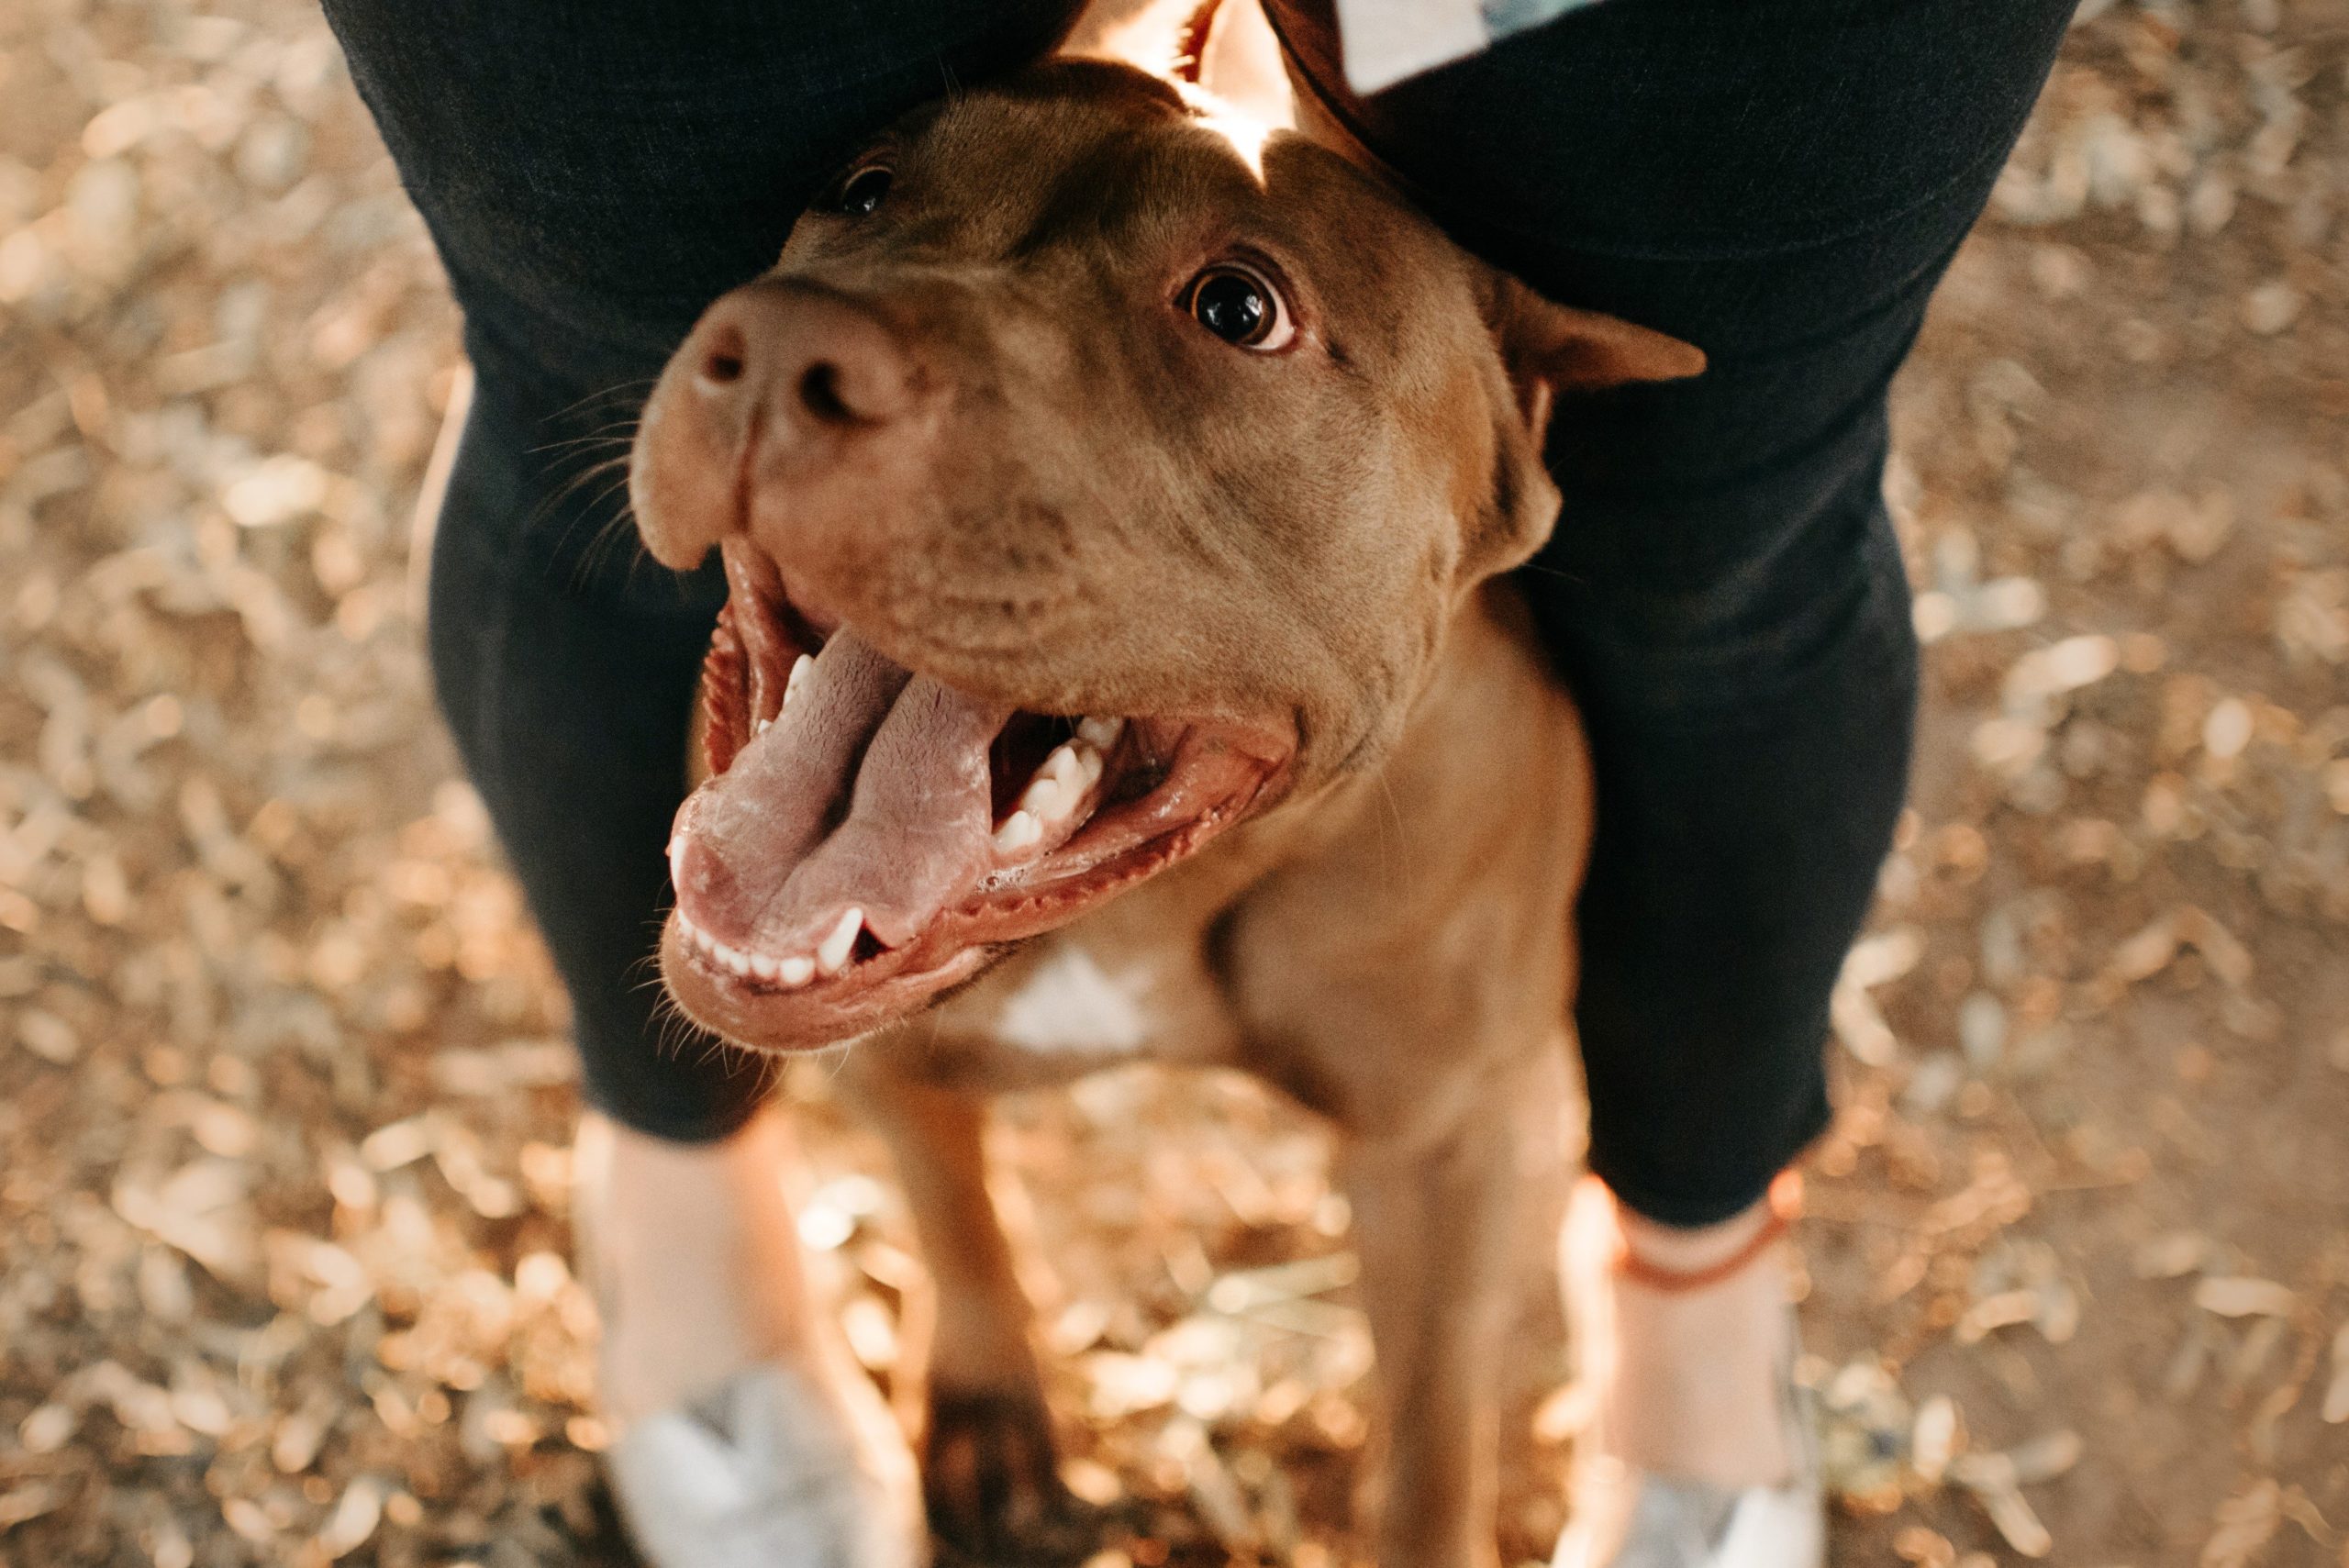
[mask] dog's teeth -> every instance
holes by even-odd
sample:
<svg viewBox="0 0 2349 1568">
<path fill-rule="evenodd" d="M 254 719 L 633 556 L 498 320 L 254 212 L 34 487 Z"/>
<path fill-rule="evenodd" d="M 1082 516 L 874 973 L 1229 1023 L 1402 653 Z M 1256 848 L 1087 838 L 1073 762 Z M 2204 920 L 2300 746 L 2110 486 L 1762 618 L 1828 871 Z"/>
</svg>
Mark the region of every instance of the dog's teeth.
<svg viewBox="0 0 2349 1568">
<path fill-rule="evenodd" d="M 754 728 L 754 735 L 763 734 L 771 728 L 774 721 L 768 718 L 762 717 L 757 722 Z"/>
<path fill-rule="evenodd" d="M 751 973 L 751 960 L 750 955 L 723 943 L 716 945 L 715 954 L 720 963 L 739 976 L 748 976 Z"/>
<path fill-rule="evenodd" d="M 753 954 L 751 959 L 751 969 L 753 975 L 761 980 L 771 982 L 778 978 L 779 969 L 778 962 L 771 956 L 763 954 Z"/>
<path fill-rule="evenodd" d="M 803 653 L 797 657 L 788 675 L 783 706 L 786 712 L 793 698 L 801 688 L 807 674 L 813 668 L 814 661 L 812 657 Z"/>
<path fill-rule="evenodd" d="M 816 953 L 816 968 L 826 976 L 837 973 L 846 963 L 863 923 L 863 914 L 861 907 L 852 906 L 843 912 L 835 927 L 818 944 Z"/>
<path fill-rule="evenodd" d="M 1106 751 L 1114 746 L 1121 734 L 1126 721 L 1122 717 L 1088 716 L 1080 721 L 1076 730 L 1078 737 L 1101 751 Z"/>
<path fill-rule="evenodd" d="M 1020 798 L 1019 806 L 1043 822 L 1057 822 L 1067 818 L 1101 776 L 1104 765 L 1100 751 L 1090 743 L 1080 739 L 1057 747 L 1047 756 Z"/>
<path fill-rule="evenodd" d="M 1065 817 L 1074 804 L 1074 793 L 1058 776 L 1039 776 L 1033 780 L 1024 792 L 1019 804 L 1022 813 L 1032 816 L 1040 821 L 1056 821 Z"/>
<path fill-rule="evenodd" d="M 806 955 L 794 955 L 781 960 L 778 964 L 778 977 L 782 984 L 787 987 L 796 987 L 805 984 L 814 974 L 816 966 L 814 959 Z"/>
<path fill-rule="evenodd" d="M 1031 811 L 1023 808 L 1015 811 L 994 831 L 993 841 L 997 851 L 1014 852 L 1030 847 L 1040 841 L 1042 835 L 1041 824 Z"/>
</svg>

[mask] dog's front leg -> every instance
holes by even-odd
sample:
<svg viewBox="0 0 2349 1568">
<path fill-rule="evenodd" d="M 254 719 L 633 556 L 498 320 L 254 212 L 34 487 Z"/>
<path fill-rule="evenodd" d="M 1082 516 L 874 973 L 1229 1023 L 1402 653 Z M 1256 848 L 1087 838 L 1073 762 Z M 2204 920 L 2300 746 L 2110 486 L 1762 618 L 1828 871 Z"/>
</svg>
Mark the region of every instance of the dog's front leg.
<svg viewBox="0 0 2349 1568">
<path fill-rule="evenodd" d="M 1030 1337 L 1030 1307 L 1016 1279 L 1011 1252 L 985 1187 L 983 1099 L 893 1071 L 885 1047 L 861 1051 L 842 1083 L 861 1116 L 890 1146 L 935 1290 L 936 1314 L 928 1355 L 928 1416 L 922 1450 L 922 1481 L 933 1529 L 961 1549 L 989 1554 L 1015 1548 L 1065 1505 L 1044 1395 Z"/>
<path fill-rule="evenodd" d="M 1383 1451 L 1375 1479 L 1381 1499 L 1375 1540 L 1381 1568 L 1493 1568 L 1498 1562 L 1495 1520 L 1497 1491 L 1498 1346 L 1510 1312 L 1522 1240 L 1520 1151 L 1529 1096 L 1545 1089 L 1537 1073 L 1504 1073 L 1439 1131 L 1356 1140 L 1348 1145 L 1341 1169 L 1362 1264 L 1361 1293 L 1375 1340 Z"/>
</svg>

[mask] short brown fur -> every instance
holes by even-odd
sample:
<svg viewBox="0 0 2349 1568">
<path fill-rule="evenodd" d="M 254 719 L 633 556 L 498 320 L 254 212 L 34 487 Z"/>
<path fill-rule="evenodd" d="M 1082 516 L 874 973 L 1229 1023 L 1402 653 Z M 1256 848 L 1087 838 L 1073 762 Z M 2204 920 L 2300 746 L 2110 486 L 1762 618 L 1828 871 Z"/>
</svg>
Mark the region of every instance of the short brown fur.
<svg viewBox="0 0 2349 1568">
<path fill-rule="evenodd" d="M 1377 1551 L 1389 1568 L 1493 1568 L 1497 1338 L 1517 1244 L 1520 1164 L 1557 1132 L 1574 966 L 1571 912 L 1589 840 L 1591 787 L 1582 729 L 1500 574 L 1540 547 L 1558 507 L 1539 453 L 1553 395 L 1581 386 L 1696 373 L 1702 356 L 1655 334 L 1550 306 L 1463 254 L 1367 174 L 1302 138 L 1273 138 L 1261 179 L 1186 97 L 1134 71 L 1062 61 L 919 115 L 883 143 L 896 174 L 888 208 L 861 222 L 817 213 L 796 230 L 776 276 L 852 299 L 884 320 L 941 390 L 920 439 L 752 475 L 746 514 L 695 443 L 718 439 L 674 425 L 641 451 L 636 495 L 647 542 L 664 562 L 689 564 L 730 529 L 746 528 L 807 595 L 902 663 L 1010 704 L 1052 713 L 1198 712 L 1281 716 L 1298 741 L 1281 802 L 1204 851 L 1002 962 L 921 1019 L 864 1039 L 840 1080 L 894 1149 L 939 1292 L 927 1470 L 935 1515 L 953 1532 L 987 1540 L 1057 1491 L 1027 1313 L 983 1180 L 980 1096 L 1141 1058 L 1253 1071 L 1336 1124 L 1386 1405 Z M 1131 985 L 1148 1036 L 1137 1048 L 1027 1050 L 1003 1038 L 1006 1005 L 1069 949 Z M 1174 303 L 1185 278 L 1235 244 L 1273 259 L 1312 339 L 1292 355 L 1249 356 L 1198 331 Z"/>
</svg>

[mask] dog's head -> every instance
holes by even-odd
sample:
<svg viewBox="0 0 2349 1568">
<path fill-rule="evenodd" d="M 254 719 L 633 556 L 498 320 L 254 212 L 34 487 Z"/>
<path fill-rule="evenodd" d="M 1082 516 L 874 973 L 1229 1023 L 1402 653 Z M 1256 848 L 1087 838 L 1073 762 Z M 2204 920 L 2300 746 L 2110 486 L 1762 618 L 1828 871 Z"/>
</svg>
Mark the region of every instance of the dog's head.
<svg viewBox="0 0 2349 1568">
<path fill-rule="evenodd" d="M 740 1042 L 774 1049 L 823 1045 L 904 1015 L 980 969 L 1007 942 L 1047 929 L 1181 858 L 1237 821 L 1375 764 L 1398 734 L 1464 597 L 1542 543 L 1559 504 L 1540 455 L 1553 391 L 1697 373 L 1703 356 L 1654 332 L 1552 305 L 1465 255 L 1367 173 L 1303 138 L 1236 135 L 1206 105 L 1137 70 L 1063 60 L 917 113 L 855 160 L 796 228 L 775 270 L 716 303 L 674 357 L 643 413 L 630 486 L 640 535 L 658 561 L 683 569 L 722 549 L 733 593 L 704 678 L 709 779 L 681 811 L 670 855 L 679 900 L 661 949 L 669 988 L 691 1016 Z"/>
</svg>

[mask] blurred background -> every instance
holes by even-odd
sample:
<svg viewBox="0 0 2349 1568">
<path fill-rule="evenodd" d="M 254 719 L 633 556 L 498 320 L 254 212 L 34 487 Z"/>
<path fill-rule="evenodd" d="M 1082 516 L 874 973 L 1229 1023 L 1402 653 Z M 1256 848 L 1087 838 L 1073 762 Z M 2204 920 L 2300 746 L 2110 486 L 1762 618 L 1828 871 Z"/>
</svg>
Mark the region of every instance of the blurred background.
<svg viewBox="0 0 2349 1568">
<path fill-rule="evenodd" d="M 566 1262 L 570 1069 L 560 995 L 429 705 L 407 555 L 412 511 L 459 362 L 444 283 L 314 8 L 296 1 L 13 0 L 0 15 L 0 1565 L 471 1564 L 483 1568 L 625 1562 L 596 1474 L 590 1309 Z M 1916 799 L 1835 1006 L 1842 1117 L 1811 1161 L 1806 1315 L 1847 1563 L 2349 1564 L 2349 0 L 2087 0 L 2040 111 L 1899 386 L 1891 498 L 1911 555 L 1930 694 Z M 1247 1084 L 1131 1073 L 1004 1106 L 1001 1198 L 1029 1237 L 1074 1488 L 1104 1512 L 1073 1558 L 1099 1567 L 1361 1562 L 1345 1523 L 1369 1353 L 1315 1129 Z M 857 1355 L 886 1385 L 922 1286 L 877 1151 L 829 1106 L 820 1070 L 787 1079 L 812 1153 L 801 1229 Z M 1510 1562 L 1546 1556 L 1579 1413 L 1549 1308 L 1529 1305 L 1504 1523 Z"/>
</svg>

